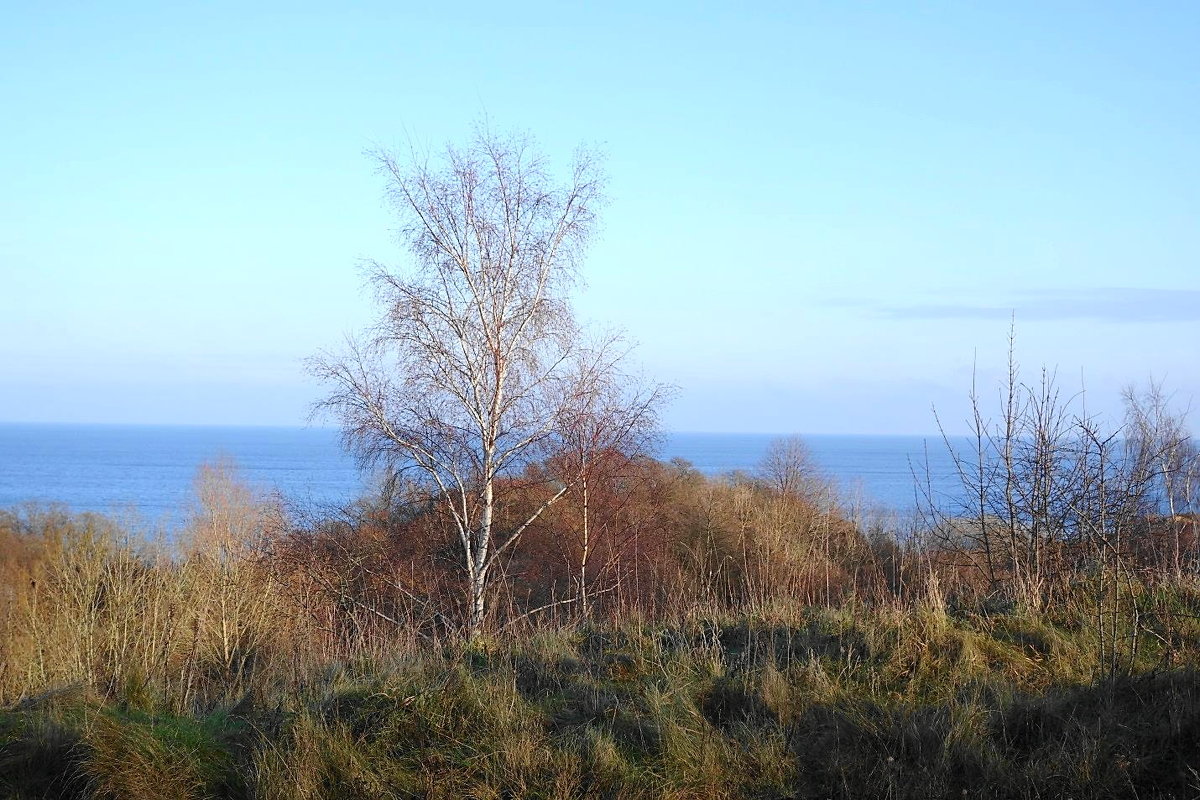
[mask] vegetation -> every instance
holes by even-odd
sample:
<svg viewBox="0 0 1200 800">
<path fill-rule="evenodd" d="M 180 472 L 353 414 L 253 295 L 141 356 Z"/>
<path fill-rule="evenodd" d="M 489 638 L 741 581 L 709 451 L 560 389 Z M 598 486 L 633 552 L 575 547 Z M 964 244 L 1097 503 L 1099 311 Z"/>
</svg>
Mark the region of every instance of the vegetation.
<svg viewBox="0 0 1200 800">
<path fill-rule="evenodd" d="M 1040 597 L 980 590 L 979 570 L 938 539 L 866 531 L 832 505 L 795 441 L 774 447 L 760 476 L 702 477 L 686 465 L 631 459 L 592 484 L 593 573 L 591 606 L 568 602 L 579 561 L 578 506 L 565 501 L 541 519 L 523 548 L 507 557 L 484 632 L 471 636 L 457 579 L 453 527 L 442 524 L 438 508 L 397 483 L 332 517 L 299 520 L 241 488 L 228 464 L 202 471 L 192 523 L 170 547 L 96 516 L 32 507 L 0 514 L 4 595 L 0 637 L 0 796 L 21 797 L 1185 797 L 1200 791 L 1200 580 L 1176 569 L 1173 539 L 1163 564 L 1145 563 L 1117 616 L 1098 620 L 1095 587 L 1101 566 L 1076 565 Z M 532 478 L 516 488 L 538 494 Z"/>
<path fill-rule="evenodd" d="M 405 166 L 386 153 L 379 157 L 414 267 L 402 274 L 373 263 L 369 277 L 384 310 L 365 342 L 352 342 L 344 355 L 321 355 L 310 366 L 333 390 L 323 405 L 341 420 L 347 443 L 363 460 L 417 477 L 457 533 L 464 592 L 471 608 L 467 621 L 473 635 L 483 630 L 489 593 L 505 553 L 517 547 L 527 529 L 576 484 L 586 486 L 593 456 L 612 448 L 631 455 L 648 440 L 662 388 L 637 388 L 619 369 L 624 350 L 615 335 L 591 342 L 574 320 L 567 292 L 575 279 L 575 266 L 591 236 L 602 195 L 602 177 L 594 159 L 580 151 L 567 182 L 558 186 L 526 136 L 500 137 L 482 128 L 467 148 L 448 147 L 441 168 L 419 158 Z M 542 496 L 526 507 L 511 497 L 516 484 L 505 477 L 535 464 L 543 465 Z M 585 546 L 577 595 L 587 602 Z M 520 507 L 520 518 L 499 519 Z M 589 540 L 586 514 L 582 538 Z"/>
</svg>

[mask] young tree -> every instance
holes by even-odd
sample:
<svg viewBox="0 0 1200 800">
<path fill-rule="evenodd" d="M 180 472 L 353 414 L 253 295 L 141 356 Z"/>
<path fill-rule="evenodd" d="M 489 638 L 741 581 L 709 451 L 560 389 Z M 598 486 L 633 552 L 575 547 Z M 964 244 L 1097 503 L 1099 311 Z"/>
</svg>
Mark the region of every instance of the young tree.
<svg viewBox="0 0 1200 800">
<path fill-rule="evenodd" d="M 561 447 L 560 422 L 577 417 L 570 408 L 589 396 L 594 372 L 577 368 L 585 348 L 568 299 L 578 264 L 593 231 L 603 183 L 598 163 L 584 151 L 577 154 L 568 181 L 557 183 L 526 136 L 499 137 L 484 128 L 465 148 L 448 147 L 440 166 L 415 158 L 403 163 L 387 153 L 378 156 L 392 205 L 401 220 L 400 237 L 413 257 L 412 269 L 401 274 L 374 262 L 368 272 L 384 312 L 376 325 L 343 355 L 322 354 L 311 362 L 312 371 L 334 388 L 322 405 L 341 418 L 346 442 L 363 461 L 419 473 L 452 522 L 462 548 L 469 632 L 474 635 L 485 622 L 487 589 L 498 559 L 517 544 L 523 531 L 571 488 L 569 476 L 550 486 L 539 506 L 522 513 L 506 501 L 507 479 Z"/>
<path fill-rule="evenodd" d="M 564 399 L 558 437 L 559 449 L 550 464 L 565 483 L 572 484 L 579 504 L 580 518 L 577 540 L 579 556 L 575 567 L 578 599 L 581 616 L 587 617 L 590 611 L 591 563 L 599 539 L 592 523 L 591 504 L 593 490 L 617 482 L 633 457 L 653 456 L 658 434 L 658 409 L 671 392 L 671 388 L 660 384 L 644 383 L 622 372 L 621 365 L 627 352 L 620 337 L 608 336 L 592 347 L 581 349 L 574 363 L 570 388 L 575 395 Z"/>
<path fill-rule="evenodd" d="M 757 472 L 760 478 L 782 495 L 793 497 L 808 497 L 817 495 L 826 488 L 808 447 L 802 437 L 793 435 L 774 439 L 769 444 L 758 466 Z"/>
<path fill-rule="evenodd" d="M 1188 409 L 1176 410 L 1162 383 L 1153 381 L 1141 389 L 1129 385 L 1123 392 L 1125 411 L 1125 442 L 1127 458 L 1147 473 L 1149 488 L 1147 495 L 1154 507 L 1146 509 L 1148 514 L 1163 513 L 1170 538 L 1168 545 L 1170 552 L 1162 555 L 1160 565 L 1169 565 L 1177 575 L 1183 572 L 1186 553 L 1183 534 L 1194 527 L 1184 513 L 1194 510 L 1200 473 L 1200 459 L 1188 425 Z"/>
</svg>

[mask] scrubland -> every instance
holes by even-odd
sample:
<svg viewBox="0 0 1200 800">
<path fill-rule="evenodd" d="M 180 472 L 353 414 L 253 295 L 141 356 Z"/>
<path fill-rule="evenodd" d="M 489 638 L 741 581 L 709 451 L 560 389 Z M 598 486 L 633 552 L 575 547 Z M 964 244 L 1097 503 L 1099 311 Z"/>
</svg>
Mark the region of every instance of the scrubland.
<svg viewBox="0 0 1200 800">
<path fill-rule="evenodd" d="M 119 798 L 526 797 L 883 798 L 1188 797 L 1200 795 L 1200 592 L 1194 517 L 1147 511 L 1107 519 L 1102 542 L 1063 521 L 1063 535 L 1036 540 L 1036 565 L 1027 558 L 1031 522 L 980 513 L 897 521 L 845 509 L 798 458 L 780 458 L 760 474 L 704 478 L 685 464 L 626 458 L 593 486 L 588 505 L 589 552 L 581 549 L 581 505 L 566 501 L 545 514 L 503 564 L 485 630 L 467 635 L 458 551 L 427 497 L 397 481 L 344 509 L 304 514 L 245 489 L 227 464 L 204 469 L 189 526 L 168 539 L 95 515 L 37 506 L 0 512 L 0 793 L 7 797 Z M 544 481 L 534 469 L 508 486 L 514 503 L 538 503 Z"/>
</svg>

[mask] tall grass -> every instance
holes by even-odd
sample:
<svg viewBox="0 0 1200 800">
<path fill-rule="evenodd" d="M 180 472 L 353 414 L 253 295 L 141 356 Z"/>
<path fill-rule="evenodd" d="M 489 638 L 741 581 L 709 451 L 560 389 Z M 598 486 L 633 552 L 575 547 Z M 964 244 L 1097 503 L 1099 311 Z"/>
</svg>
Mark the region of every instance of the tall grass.
<svg viewBox="0 0 1200 800">
<path fill-rule="evenodd" d="M 863 614 L 840 609 L 809 609 L 768 621 L 735 616 L 675 624 L 576 626 L 335 664 L 255 698 L 213 698 L 207 711 L 173 712 L 170 698 L 116 697 L 107 700 L 82 690 L 18 702 L 2 715 L 0 754 L 9 797 L 35 792 L 67 797 L 891 797 L 1182 797 L 1200 789 L 1194 770 L 1200 762 L 1200 676 L 1192 670 L 1153 670 L 1097 685 L 1088 645 L 1071 616 L 1036 618 L 1014 612 L 999 619 L 930 612 Z M 1178 642 L 1194 660 L 1200 637 Z"/>
</svg>

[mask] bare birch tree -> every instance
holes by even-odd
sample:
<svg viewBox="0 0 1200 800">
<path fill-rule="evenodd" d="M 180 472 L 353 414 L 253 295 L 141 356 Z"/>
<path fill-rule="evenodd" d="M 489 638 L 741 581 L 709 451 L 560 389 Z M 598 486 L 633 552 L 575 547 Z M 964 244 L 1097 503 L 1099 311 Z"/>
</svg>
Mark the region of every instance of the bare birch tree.
<svg viewBox="0 0 1200 800">
<path fill-rule="evenodd" d="M 592 526 L 591 497 L 595 484 L 618 479 L 613 468 L 639 456 L 652 456 L 658 436 L 658 409 L 673 390 L 669 386 L 644 382 L 624 373 L 621 366 L 628 351 L 620 336 L 611 335 L 601 339 L 597 344 L 581 350 L 574 362 L 574 374 L 570 386 L 575 396 L 564 399 L 559 438 L 560 448 L 553 461 L 563 481 L 573 483 L 579 504 L 580 520 L 578 535 L 579 558 L 576 566 L 577 598 L 581 615 L 585 617 L 590 613 L 590 590 L 593 572 L 603 572 L 608 563 L 595 570 L 590 563 L 599 540 Z"/>
<path fill-rule="evenodd" d="M 1123 392 L 1126 417 L 1125 442 L 1129 458 L 1149 474 L 1149 496 L 1154 507 L 1146 510 L 1150 513 L 1163 513 L 1170 538 L 1168 545 L 1170 553 L 1160 554 L 1160 565 L 1168 565 L 1177 575 L 1182 574 L 1187 556 L 1183 533 L 1191 528 L 1191 520 L 1183 515 L 1194 509 L 1200 472 L 1200 460 L 1188 426 L 1186 408 L 1179 410 L 1172 409 L 1171 398 L 1161 382 L 1151 381 L 1143 390 L 1128 385 Z"/>
<path fill-rule="evenodd" d="M 557 183 L 527 136 L 500 137 L 482 128 L 465 148 L 448 147 L 440 164 L 416 158 L 402 162 L 386 152 L 377 155 L 392 206 L 401 220 L 400 237 L 412 255 L 412 269 L 400 274 L 379 263 L 369 264 L 369 278 L 383 307 L 382 317 L 361 341 L 351 342 L 345 355 L 321 355 L 311 361 L 312 372 L 334 388 L 322 405 L 341 419 L 346 442 L 362 460 L 418 473 L 444 508 L 461 544 L 466 590 L 468 630 L 473 636 L 485 622 L 487 590 L 499 558 L 516 545 L 526 528 L 570 489 L 564 481 L 550 486 L 541 505 L 500 528 L 498 510 L 509 520 L 516 510 L 505 506 L 505 479 L 555 449 L 559 423 L 570 415 L 566 407 L 588 393 L 580 381 L 590 379 L 574 367 L 581 341 L 568 298 L 602 201 L 602 177 L 597 160 L 581 150 L 565 183 Z"/>
</svg>

